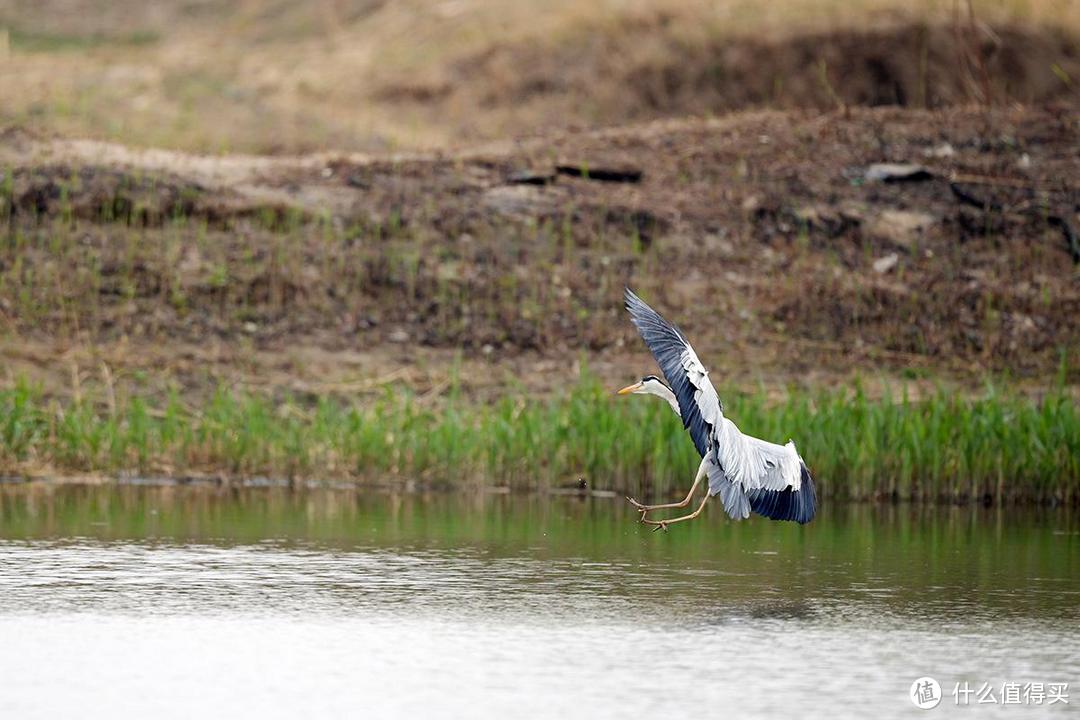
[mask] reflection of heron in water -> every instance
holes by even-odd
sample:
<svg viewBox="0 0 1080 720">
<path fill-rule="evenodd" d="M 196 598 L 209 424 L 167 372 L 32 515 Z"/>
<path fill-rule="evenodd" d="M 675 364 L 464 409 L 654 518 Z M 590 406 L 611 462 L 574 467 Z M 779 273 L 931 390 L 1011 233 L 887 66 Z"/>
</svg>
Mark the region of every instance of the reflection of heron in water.
<svg viewBox="0 0 1080 720">
<path fill-rule="evenodd" d="M 627 288 L 625 292 L 625 305 L 634 323 L 659 365 L 668 384 L 651 375 L 621 390 L 619 394 L 653 394 L 665 399 L 682 420 L 702 459 L 691 489 L 681 502 L 656 505 L 644 505 L 631 498 L 627 498 L 641 513 L 641 522 L 666 530 L 669 524 L 695 518 L 701 513 L 709 497 L 719 495 L 726 511 L 734 519 L 746 519 L 751 511 L 771 519 L 793 521 L 803 524 L 813 519 L 816 511 L 816 493 L 814 483 L 792 440 L 783 446 L 743 434 L 723 413 L 723 407 L 703 365 L 682 333 Z M 687 507 L 703 476 L 708 478 L 708 491 L 695 512 L 664 520 L 647 519 L 648 512 L 661 509 Z"/>
</svg>

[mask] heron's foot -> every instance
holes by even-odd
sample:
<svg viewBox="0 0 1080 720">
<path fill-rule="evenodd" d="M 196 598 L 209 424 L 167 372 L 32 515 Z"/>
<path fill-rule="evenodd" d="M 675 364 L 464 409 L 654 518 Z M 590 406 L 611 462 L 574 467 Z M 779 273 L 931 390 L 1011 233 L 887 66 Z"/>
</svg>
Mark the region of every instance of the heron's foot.
<svg viewBox="0 0 1080 720">
<path fill-rule="evenodd" d="M 662 521 L 651 520 L 645 519 L 643 515 L 641 522 L 645 524 L 654 526 L 653 531 L 654 532 L 662 530 L 667 533 L 668 527 L 668 521 L 660 520 Z"/>
<path fill-rule="evenodd" d="M 638 502 L 633 498 L 625 495 L 626 498 L 631 504 L 640 514 L 639 523 L 643 523 L 646 522 L 647 514 L 652 508 L 649 506 L 644 505 Z"/>
</svg>

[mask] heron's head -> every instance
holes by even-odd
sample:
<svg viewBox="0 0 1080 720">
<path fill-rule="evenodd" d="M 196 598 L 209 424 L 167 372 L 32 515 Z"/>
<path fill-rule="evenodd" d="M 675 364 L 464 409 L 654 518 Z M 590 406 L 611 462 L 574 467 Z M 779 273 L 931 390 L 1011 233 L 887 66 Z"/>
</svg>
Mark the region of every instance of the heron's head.
<svg viewBox="0 0 1080 720">
<path fill-rule="evenodd" d="M 638 382 L 623 388 L 619 390 L 617 394 L 621 395 L 630 394 L 651 394 L 663 396 L 671 392 L 667 387 L 656 375 L 649 375 L 644 377 Z"/>
</svg>

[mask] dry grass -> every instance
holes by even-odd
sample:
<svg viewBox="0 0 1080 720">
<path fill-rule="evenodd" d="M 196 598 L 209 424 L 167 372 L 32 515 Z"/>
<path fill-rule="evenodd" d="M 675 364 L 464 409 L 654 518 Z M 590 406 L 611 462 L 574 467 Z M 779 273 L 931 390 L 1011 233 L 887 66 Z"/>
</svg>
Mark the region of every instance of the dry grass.
<svg viewBox="0 0 1080 720">
<path fill-rule="evenodd" d="M 115 139 L 131 144 L 217 152 L 282 152 L 324 148 L 369 150 L 442 146 L 471 140 L 539 132 L 550 128 L 615 123 L 690 112 L 711 113 L 744 106 L 829 104 L 812 66 L 786 40 L 808 33 L 833 33 L 950 22 L 953 4 L 886 0 L 780 2 L 639 0 L 599 3 L 480 0 L 419 1 L 327 0 L 316 3 L 208 0 L 202 3 L 65 0 L 0 3 L 1 124 L 22 124 L 68 135 Z M 978 19 L 993 26 L 1080 28 L 1080 3 L 1049 0 L 975 3 Z M 719 56 L 736 82 L 752 86 L 748 95 L 701 89 Z M 1049 40 L 1041 41 L 1049 53 L 1023 72 L 1052 82 L 1061 51 Z M 841 90 L 865 73 L 842 65 L 846 51 L 827 65 Z M 941 67 L 951 69 L 957 56 L 948 33 L 941 40 Z M 669 83 L 690 83 L 689 97 L 669 94 Z M 994 45 L 994 34 L 976 30 L 974 43 Z M 828 37 L 808 42 L 809 52 L 835 44 Z M 854 38 L 855 44 L 872 52 L 879 40 Z"/>
</svg>

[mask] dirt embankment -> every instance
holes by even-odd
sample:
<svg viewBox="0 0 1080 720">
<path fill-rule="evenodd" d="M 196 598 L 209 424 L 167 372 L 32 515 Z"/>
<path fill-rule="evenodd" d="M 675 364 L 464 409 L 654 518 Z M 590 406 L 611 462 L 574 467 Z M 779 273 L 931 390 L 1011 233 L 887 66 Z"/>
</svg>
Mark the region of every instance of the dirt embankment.
<svg viewBox="0 0 1080 720">
<path fill-rule="evenodd" d="M 1080 132 L 1072 112 L 968 109 L 929 111 L 855 109 L 825 114 L 765 112 L 712 120 L 673 121 L 488 146 L 467 153 L 378 157 L 333 154 L 293 158 L 201 157 L 50 139 L 10 130 L 0 140 L 0 161 L 10 169 L 2 206 L 6 243 L 0 251 L 0 315 L 7 380 L 24 371 L 68 384 L 73 368 L 107 364 L 129 375 L 171 368 L 186 387 L 216 376 L 266 378 L 292 389 L 354 388 L 412 367 L 433 386 L 444 380 L 452 353 L 463 350 L 466 376 L 483 385 L 515 373 L 540 386 L 582 357 L 607 372 L 637 374 L 651 367 L 621 311 L 620 290 L 629 283 L 678 321 L 716 371 L 726 376 L 842 379 L 861 369 L 917 376 L 945 373 L 975 378 L 988 369 L 1043 380 L 1056 373 L 1063 353 L 1080 349 L 1080 303 L 1075 238 L 1080 206 Z M 878 163 L 916 163 L 920 168 L 872 168 Z"/>
<path fill-rule="evenodd" d="M 1079 105 L 1075 79 L 1080 77 L 1080 42 L 1066 30 L 960 21 L 953 23 L 897 22 L 817 32 L 763 36 L 707 32 L 689 34 L 675 30 L 680 20 L 663 14 L 625 18 L 602 29 L 587 26 L 556 38 L 497 44 L 455 62 L 429 82 L 388 82 L 374 97 L 393 102 L 408 111 L 461 123 L 458 131 L 463 137 L 475 132 L 471 118 L 455 118 L 455 108 L 474 107 L 490 122 L 502 118 L 501 134 L 517 134 L 555 127 L 605 125 L 691 115 L 717 115 L 751 108 L 832 110 L 844 106 L 894 106 L 931 109 L 978 102 Z"/>
</svg>

